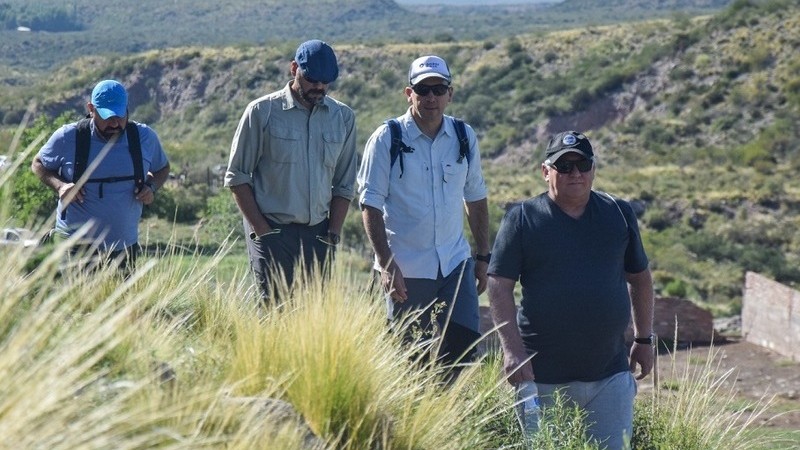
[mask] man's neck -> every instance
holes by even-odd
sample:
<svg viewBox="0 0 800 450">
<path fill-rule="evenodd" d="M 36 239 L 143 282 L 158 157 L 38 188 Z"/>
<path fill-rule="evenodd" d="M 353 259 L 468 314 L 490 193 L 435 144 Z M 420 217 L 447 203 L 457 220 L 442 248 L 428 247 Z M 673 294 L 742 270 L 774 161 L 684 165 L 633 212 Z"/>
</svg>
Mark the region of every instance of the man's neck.
<svg viewBox="0 0 800 450">
<path fill-rule="evenodd" d="M 439 117 L 438 120 L 426 120 L 416 113 L 412 111 L 412 116 L 416 124 L 420 131 L 431 139 L 435 139 L 440 130 L 443 123 L 443 117 Z"/>
<path fill-rule="evenodd" d="M 566 214 L 575 219 L 581 218 L 588 204 L 590 192 L 586 196 L 576 197 L 555 196 L 551 191 L 547 194 L 559 208 Z"/>
</svg>

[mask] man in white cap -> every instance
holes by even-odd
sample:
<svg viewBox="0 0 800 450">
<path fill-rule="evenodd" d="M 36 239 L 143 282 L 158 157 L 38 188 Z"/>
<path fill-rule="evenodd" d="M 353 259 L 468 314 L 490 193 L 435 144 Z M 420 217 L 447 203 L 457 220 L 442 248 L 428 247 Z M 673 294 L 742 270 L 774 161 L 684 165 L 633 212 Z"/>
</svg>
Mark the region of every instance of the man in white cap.
<svg viewBox="0 0 800 450">
<path fill-rule="evenodd" d="M 487 191 L 482 173 L 477 138 L 472 128 L 444 113 L 453 96 L 452 77 L 447 64 L 441 57 L 431 55 L 421 57 L 412 62 L 408 75 L 408 85 L 404 90 L 409 106 L 405 114 L 378 127 L 368 140 L 357 179 L 364 227 L 375 253 L 374 267 L 385 292 L 389 318 L 395 320 L 417 313 L 417 327 L 412 325 L 407 331 L 408 341 L 431 336 L 435 323 L 442 334 L 437 354 L 443 364 L 458 369 L 454 364 L 471 360 L 475 353 L 475 343 L 480 338 L 478 296 L 486 289 L 489 254 Z M 473 253 L 463 231 L 465 209 L 476 249 Z M 396 127 L 401 144 L 393 141 L 392 127 Z M 396 145 L 401 145 L 403 149 L 396 153 Z M 458 136 L 463 135 L 463 147 Z"/>
<path fill-rule="evenodd" d="M 324 268 L 332 260 L 349 204 L 355 194 L 354 185 L 357 166 L 355 114 L 348 106 L 328 96 L 327 91 L 339 74 L 336 56 L 329 44 L 319 40 L 309 40 L 299 46 L 289 67 L 292 78 L 282 89 L 252 101 L 245 109 L 232 142 L 228 167 L 225 176 L 225 186 L 230 187 L 235 201 L 242 214 L 250 263 L 264 302 L 277 295 L 276 286 L 293 285 L 295 265 L 302 261 L 307 272 L 312 272 L 315 267 Z"/>
<path fill-rule="evenodd" d="M 121 259 L 121 267 L 130 270 L 138 252 L 138 225 L 141 218 L 143 206 L 153 203 L 157 191 L 169 177 L 170 165 L 156 133 L 149 126 L 128 120 L 128 95 L 126 90 L 117 80 L 104 80 L 96 85 L 87 104 L 88 118 L 63 126 L 52 135 L 33 160 L 32 171 L 59 195 L 54 236 L 68 237 L 87 224 L 82 236 L 83 245 L 75 248 L 73 254 L 88 249 L 110 260 Z"/>
</svg>

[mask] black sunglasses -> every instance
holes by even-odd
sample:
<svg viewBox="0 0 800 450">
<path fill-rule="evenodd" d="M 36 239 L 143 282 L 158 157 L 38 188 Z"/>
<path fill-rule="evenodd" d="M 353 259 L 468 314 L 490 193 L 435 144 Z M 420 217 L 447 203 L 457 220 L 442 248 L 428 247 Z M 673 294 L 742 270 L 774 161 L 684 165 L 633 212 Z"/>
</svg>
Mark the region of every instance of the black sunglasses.
<svg viewBox="0 0 800 450">
<path fill-rule="evenodd" d="M 581 159 L 576 161 L 564 160 L 560 160 L 549 164 L 549 166 L 555 168 L 557 172 L 563 174 L 567 174 L 571 173 L 574 167 L 578 168 L 579 172 L 583 173 L 587 172 L 591 170 L 593 166 L 593 160 L 587 159 Z"/>
<path fill-rule="evenodd" d="M 325 84 L 329 84 L 329 83 L 312 78 L 307 75 L 303 72 L 301 70 L 301 75 L 303 79 L 307 82 L 311 84 L 315 84 L 320 83 Z"/>
<path fill-rule="evenodd" d="M 442 96 L 446 94 L 449 90 L 450 86 L 442 84 L 434 85 L 430 85 L 418 84 L 413 86 L 412 85 L 412 89 L 418 96 L 427 96 L 431 92 L 433 92 L 435 96 Z"/>
</svg>

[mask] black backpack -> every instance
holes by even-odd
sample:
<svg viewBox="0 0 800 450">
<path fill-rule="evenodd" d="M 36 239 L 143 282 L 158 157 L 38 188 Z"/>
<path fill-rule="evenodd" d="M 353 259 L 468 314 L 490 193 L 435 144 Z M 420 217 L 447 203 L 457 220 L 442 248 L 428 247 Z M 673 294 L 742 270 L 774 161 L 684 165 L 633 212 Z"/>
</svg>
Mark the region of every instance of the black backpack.
<svg viewBox="0 0 800 450">
<path fill-rule="evenodd" d="M 390 155 L 390 169 L 393 167 L 399 156 L 400 160 L 400 177 L 402 177 L 404 170 L 403 153 L 411 153 L 415 150 L 408 146 L 403 142 L 401 125 L 397 119 L 390 119 L 385 122 L 389 128 L 391 136 Z M 469 139 L 467 135 L 465 123 L 462 119 L 453 118 L 453 122 L 459 143 L 459 157 L 457 162 L 460 163 L 466 158 L 468 164 L 471 159 Z"/>
<path fill-rule="evenodd" d="M 132 159 L 134 170 L 134 174 L 129 176 L 96 178 L 90 178 L 85 183 L 100 183 L 100 197 L 103 198 L 103 183 L 110 183 L 134 180 L 137 191 L 141 191 L 144 185 L 144 176 L 143 163 L 140 140 L 137 123 L 129 120 L 126 126 L 126 134 L 128 141 L 130 154 Z M 75 165 L 72 182 L 77 182 L 85 172 L 88 166 L 89 152 L 91 137 L 90 118 L 86 118 L 79 121 L 77 125 L 75 156 Z M 62 219 L 64 219 L 66 214 L 66 208 L 62 212 Z"/>
</svg>

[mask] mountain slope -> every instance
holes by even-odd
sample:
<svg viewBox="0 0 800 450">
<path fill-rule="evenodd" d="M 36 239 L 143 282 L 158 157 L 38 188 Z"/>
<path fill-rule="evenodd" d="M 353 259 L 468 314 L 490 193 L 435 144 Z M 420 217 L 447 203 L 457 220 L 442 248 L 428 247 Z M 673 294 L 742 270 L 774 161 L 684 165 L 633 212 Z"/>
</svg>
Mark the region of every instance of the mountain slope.
<svg viewBox="0 0 800 450">
<path fill-rule="evenodd" d="M 401 44 L 374 46 L 345 43 L 335 45 L 341 62 L 340 78 L 333 87 L 333 95 L 351 105 L 357 113 L 360 146 L 383 119 L 401 113 L 407 106 L 402 94 L 408 62 L 420 54 L 435 53 L 447 58 L 455 74 L 455 98 L 448 112 L 466 118 L 479 134 L 491 196 L 494 227 L 499 221 L 504 203 L 540 193 L 544 187 L 537 172 L 543 144 L 549 133 L 571 127 L 588 132 L 600 160 L 596 187 L 631 199 L 638 210 L 660 293 L 716 303 L 740 298 L 744 270 L 759 271 L 789 284 L 800 283 L 800 181 L 796 176 L 800 161 L 800 63 L 794 54 L 800 46 L 800 6 L 793 0 L 774 0 L 765 2 L 739 2 L 718 15 L 693 19 L 685 17 L 612 26 L 589 26 L 554 32 L 521 35 L 510 39 L 434 44 Z M 165 49 L 116 58 L 88 57 L 58 70 L 20 97 L 0 97 L 0 110 L 7 115 L 34 99 L 51 116 L 67 111 L 77 118 L 95 81 L 107 77 L 119 78 L 131 89 L 132 117 L 155 125 L 175 163 L 190 181 L 205 182 L 209 169 L 226 161 L 227 149 L 241 111 L 250 100 L 285 84 L 294 43 L 279 46 Z M 355 237 L 358 221 L 352 221 L 349 233 Z"/>
</svg>

